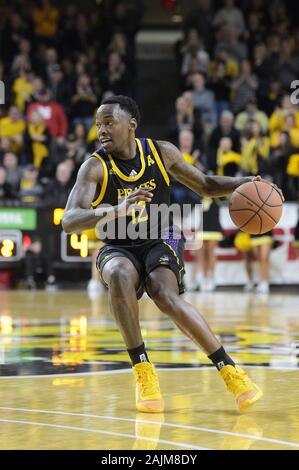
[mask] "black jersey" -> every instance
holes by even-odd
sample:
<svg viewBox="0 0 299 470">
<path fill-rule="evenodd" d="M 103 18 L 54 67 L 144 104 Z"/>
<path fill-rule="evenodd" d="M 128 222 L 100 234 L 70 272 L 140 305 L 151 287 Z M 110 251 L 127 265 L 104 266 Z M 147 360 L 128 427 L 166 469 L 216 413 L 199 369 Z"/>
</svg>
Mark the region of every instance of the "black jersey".
<svg viewBox="0 0 299 470">
<path fill-rule="evenodd" d="M 151 239 L 153 230 L 157 233 L 155 224 L 151 224 L 151 208 L 163 205 L 169 206 L 170 200 L 170 180 L 163 162 L 157 142 L 147 138 L 136 139 L 137 147 L 136 156 L 129 160 L 123 160 L 115 158 L 112 154 L 107 154 L 103 148 L 99 148 L 92 155 L 100 160 L 103 167 L 104 173 L 103 180 L 96 193 L 96 197 L 92 203 L 92 207 L 107 205 L 116 206 L 134 190 L 145 187 L 149 187 L 153 195 L 151 203 L 142 203 L 142 209 L 137 212 L 133 209 L 132 214 L 124 218 L 121 217 L 103 226 L 107 234 L 109 224 L 113 234 L 112 224 L 114 227 L 115 236 L 101 236 L 102 240 L 111 244 L 115 244 L 130 245 L 143 242 L 147 239 Z M 119 231 L 119 225 L 128 227 L 129 223 L 132 229 L 140 229 L 137 238 L 133 239 L 129 236 L 127 230 L 125 237 L 123 231 Z M 161 220 L 159 219 L 158 237 L 161 236 Z"/>
</svg>

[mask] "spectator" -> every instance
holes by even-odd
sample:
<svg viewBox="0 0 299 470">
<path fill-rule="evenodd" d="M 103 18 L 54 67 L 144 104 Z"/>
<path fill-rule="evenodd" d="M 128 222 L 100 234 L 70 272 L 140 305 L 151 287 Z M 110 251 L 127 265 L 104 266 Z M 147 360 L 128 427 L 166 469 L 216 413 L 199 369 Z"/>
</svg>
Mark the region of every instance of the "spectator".
<svg viewBox="0 0 299 470">
<path fill-rule="evenodd" d="M 200 148 L 194 148 L 194 136 L 191 130 L 184 129 L 179 132 L 179 147 L 183 157 L 185 161 L 189 164 L 198 168 L 202 171 L 204 168 L 200 161 L 201 153 Z"/>
<path fill-rule="evenodd" d="M 11 191 L 14 195 L 18 192 L 22 175 L 22 170 L 20 166 L 18 166 L 19 161 L 17 155 L 13 152 L 8 152 L 4 154 L 3 161 L 3 166 L 6 170 L 6 182 L 10 185 Z"/>
<path fill-rule="evenodd" d="M 283 130 L 287 132 L 289 135 L 291 143 L 292 146 L 296 148 L 296 147 L 299 148 L 299 130 L 296 126 L 294 115 L 290 113 L 286 115 L 285 121 L 285 125 Z M 271 135 L 271 147 L 275 147 L 279 146 L 280 136 L 280 132 L 278 131 L 274 131 Z"/>
<path fill-rule="evenodd" d="M 232 89 L 234 96 L 232 104 L 232 108 L 235 113 L 242 111 L 246 104 L 249 100 L 255 98 L 255 94 L 258 84 L 255 76 L 252 75 L 250 62 L 244 59 L 241 63 L 240 72 L 240 76 L 234 81 L 232 85 Z"/>
<path fill-rule="evenodd" d="M 34 25 L 34 30 L 36 37 L 48 44 L 53 44 L 58 31 L 59 10 L 51 4 L 50 0 L 40 0 L 39 4 L 40 5 L 34 8 L 32 17 Z"/>
<path fill-rule="evenodd" d="M 266 90 L 259 96 L 259 108 L 263 110 L 268 117 L 272 115 L 275 109 L 279 107 L 281 100 L 282 91 L 280 82 L 276 79 L 272 77 L 267 84 Z"/>
<path fill-rule="evenodd" d="M 20 189 L 18 193 L 18 197 L 21 202 L 31 205 L 38 206 L 40 205 L 40 202 L 43 195 L 43 190 L 42 186 L 38 183 L 38 170 L 32 165 L 27 165 L 23 170 L 22 177 L 20 183 Z"/>
<path fill-rule="evenodd" d="M 19 49 L 20 40 L 28 35 L 28 27 L 18 13 L 13 11 L 9 12 L 8 16 L 4 24 L 4 28 L 1 37 L 1 54 L 4 61 L 9 68 L 13 59 L 18 53 Z"/>
<path fill-rule="evenodd" d="M 27 110 L 27 116 L 28 118 L 33 111 L 38 111 L 40 115 L 44 118 L 46 124 L 50 132 L 52 138 L 56 139 L 60 138 L 65 139 L 67 134 L 67 119 L 64 111 L 61 105 L 51 99 L 51 92 L 47 89 L 45 89 L 40 92 L 39 97 L 39 101 L 30 104 Z"/>
<path fill-rule="evenodd" d="M 14 195 L 11 186 L 7 183 L 6 179 L 7 173 L 6 169 L 4 167 L 0 166 L 0 200 L 2 203 L 6 200 L 14 197 Z"/>
<path fill-rule="evenodd" d="M 299 67 L 299 57 L 293 55 L 293 52 L 290 38 L 282 39 L 280 46 L 280 50 L 278 62 L 276 69 L 276 76 L 280 82 L 283 88 L 288 89 L 292 81 L 298 79 Z"/>
<path fill-rule="evenodd" d="M 113 6 L 111 21 L 110 23 L 114 30 L 123 31 L 128 39 L 130 44 L 133 44 L 135 36 L 140 26 L 144 11 L 143 7 L 142 2 L 138 2 L 135 7 L 130 7 L 126 1 L 122 0 L 117 0 Z M 112 36 L 113 31 L 112 32 L 110 28 L 109 35 Z"/>
<path fill-rule="evenodd" d="M 218 33 L 218 40 L 216 48 L 225 49 L 231 59 L 239 63 L 243 60 L 247 59 L 248 53 L 246 44 L 238 38 L 238 35 L 232 30 L 228 29 L 224 29 Z"/>
<path fill-rule="evenodd" d="M 289 187 L 289 178 L 286 171 L 290 158 L 292 154 L 296 153 L 294 147 L 292 147 L 290 137 L 288 133 L 284 131 L 280 131 L 279 145 L 272 150 L 270 156 L 270 174 L 272 177 L 274 182 L 278 187 L 282 189 L 284 196 L 286 200 L 293 200 L 293 195 Z"/>
<path fill-rule="evenodd" d="M 34 237 L 30 245 L 26 250 L 24 260 L 24 267 L 26 280 L 26 284 L 28 289 L 35 289 L 39 287 L 54 287 L 55 283 L 55 278 L 51 262 L 48 256 L 45 256 L 45 251 L 43 248 L 40 238 Z"/>
<path fill-rule="evenodd" d="M 257 121 L 250 121 L 250 134 L 247 139 L 244 137 L 242 142 L 241 163 L 241 168 L 247 173 L 254 175 L 259 174 L 264 175 L 268 175 L 268 169 L 267 160 L 269 156 L 270 150 L 270 141 L 269 137 L 263 135 L 262 129 L 260 125 Z"/>
<path fill-rule="evenodd" d="M 194 149 L 194 137 L 192 131 L 186 129 L 179 132 L 179 148 L 185 161 L 190 165 L 198 167 L 202 170 L 203 168 L 199 161 L 200 153 L 200 149 Z M 176 181 L 173 186 L 172 195 L 173 201 L 178 204 L 189 203 L 187 204 L 192 204 L 200 202 L 199 196 L 185 186 Z"/>
<path fill-rule="evenodd" d="M 17 75 L 21 65 L 23 64 L 23 69 L 27 70 L 27 71 L 32 69 L 31 58 L 32 56 L 31 51 L 32 47 L 31 42 L 26 38 L 24 37 L 19 39 L 19 54 L 15 55 L 15 56 L 12 63 L 11 70 L 14 75 Z"/>
<path fill-rule="evenodd" d="M 45 86 L 44 82 L 41 77 L 37 77 L 37 76 L 33 78 L 32 83 L 32 90 L 29 96 L 28 94 L 25 100 L 25 112 L 27 113 L 28 106 L 32 103 L 38 102 L 40 98 L 40 94 L 42 94 L 45 88 Z"/>
<path fill-rule="evenodd" d="M 197 145 L 200 145 L 202 129 L 199 110 L 195 109 L 193 103 L 193 98 L 191 92 L 185 92 L 182 96 L 178 97 L 176 101 L 176 113 L 171 117 L 169 127 L 169 131 L 171 139 L 178 143 L 178 135 L 180 131 L 184 129 L 188 129 L 192 131 Z"/>
<path fill-rule="evenodd" d="M 86 134 L 85 126 L 79 123 L 74 126 L 74 132 L 68 136 L 67 145 L 67 153 L 66 155 L 68 159 L 73 159 L 78 168 L 84 160 L 87 151 Z"/>
<path fill-rule="evenodd" d="M 259 80 L 259 89 L 261 85 L 266 86 L 267 79 L 271 79 L 271 75 L 273 71 L 271 68 L 269 60 L 267 60 L 267 49 L 264 43 L 260 43 L 254 46 L 252 62 L 253 66 L 253 71 L 254 75 L 258 76 Z"/>
<path fill-rule="evenodd" d="M 13 151 L 17 152 L 17 153 L 21 151 L 23 143 L 23 135 L 25 128 L 25 122 L 22 118 L 19 111 L 17 107 L 11 106 L 8 113 L 8 116 L 0 119 L 0 137 L 6 137 L 10 139 L 12 143 L 12 147 Z"/>
<path fill-rule="evenodd" d="M 246 42 L 248 46 L 250 60 L 254 59 L 253 58 L 253 51 L 257 45 L 263 43 L 265 35 L 265 27 L 261 21 L 261 17 L 257 11 L 251 11 L 247 16 L 247 28 L 245 34 Z"/>
<path fill-rule="evenodd" d="M 245 110 L 241 112 L 236 116 L 235 125 L 236 129 L 240 131 L 244 131 L 249 121 L 254 121 L 258 122 L 262 129 L 262 133 L 266 133 L 268 129 L 268 118 L 266 114 L 262 111 L 257 108 L 257 100 L 253 97 L 248 100 L 245 107 Z"/>
<path fill-rule="evenodd" d="M 52 207 L 65 207 L 69 193 L 72 188 L 73 184 L 72 176 L 73 170 L 72 166 L 66 161 L 62 161 L 57 165 L 55 179 L 46 186 L 45 193 L 45 205 Z"/>
<path fill-rule="evenodd" d="M 289 94 L 287 94 L 282 97 L 281 101 L 281 105 L 274 111 L 270 117 L 269 122 L 269 129 L 270 133 L 276 131 L 280 131 L 284 129 L 286 124 L 286 116 L 290 114 L 294 115 L 295 127 L 299 129 L 299 112 L 296 106 L 292 104 Z"/>
<path fill-rule="evenodd" d="M 205 79 L 203 75 L 198 73 L 193 75 L 192 80 L 193 87 L 192 91 L 194 106 L 200 111 L 202 124 L 204 129 L 205 136 L 208 136 L 212 130 L 212 128 L 216 125 L 217 119 L 215 102 L 214 93 L 210 90 L 205 89 Z"/>
<path fill-rule="evenodd" d="M 131 76 L 120 56 L 118 52 L 111 52 L 108 57 L 107 70 L 103 73 L 102 78 L 102 88 L 103 90 L 112 92 L 117 95 L 118 94 L 131 95 L 132 91 L 131 80 Z"/>
<path fill-rule="evenodd" d="M 222 175 L 229 176 L 236 176 L 239 171 L 240 167 L 241 159 L 241 154 L 237 153 L 232 150 L 232 140 L 228 137 L 222 137 L 219 143 L 219 146 L 217 150 L 217 175 L 224 176 Z"/>
<path fill-rule="evenodd" d="M 72 35 L 70 37 L 70 43 L 71 49 L 75 49 L 77 51 L 83 52 L 87 50 L 89 43 L 90 45 L 91 36 L 88 25 L 86 15 L 82 14 L 78 14 L 76 21 L 75 29 L 72 31 Z"/>
<path fill-rule="evenodd" d="M 40 74 L 46 82 L 48 82 L 52 70 L 57 66 L 58 62 L 58 53 L 56 49 L 52 47 L 48 48 L 46 48 L 44 52 L 42 51 L 41 50 L 42 53 L 39 68 Z"/>
<path fill-rule="evenodd" d="M 12 90 L 14 94 L 14 102 L 15 106 L 19 109 L 21 113 L 24 113 L 26 104 L 26 102 L 33 93 L 33 85 L 34 75 L 31 71 L 23 70 L 19 75 L 14 81 L 12 86 Z"/>
<path fill-rule="evenodd" d="M 221 115 L 219 124 L 213 131 L 210 137 L 208 147 L 208 152 L 207 171 L 212 171 L 210 172 L 216 173 L 217 165 L 217 151 L 219 146 L 220 140 L 224 137 L 229 137 L 232 143 L 232 150 L 238 153 L 240 150 L 240 134 L 238 130 L 234 127 L 234 117 L 231 111 L 223 111 Z"/>
<path fill-rule="evenodd" d="M 43 160 L 49 156 L 50 137 L 50 133 L 45 124 L 45 122 L 41 115 L 38 111 L 34 111 L 29 114 L 28 120 L 28 125 L 24 137 L 25 145 L 26 163 L 33 163 L 34 167 L 38 169 L 42 166 Z"/>
<path fill-rule="evenodd" d="M 239 8 L 235 7 L 235 3 L 234 0 L 224 0 L 224 7 L 217 12 L 213 20 L 213 26 L 219 30 L 224 29 L 230 30 L 235 33 L 237 37 L 245 33 L 245 26 L 244 17 L 242 12 Z"/>
<path fill-rule="evenodd" d="M 192 69 L 191 65 L 193 60 L 195 63 L 195 71 L 193 67 L 193 72 L 207 73 L 209 65 L 209 55 L 205 49 L 204 50 L 203 44 L 196 30 L 193 29 L 188 31 L 188 39 L 187 43 L 183 46 L 181 51 L 182 55 L 181 75 L 187 77 Z"/>
<path fill-rule="evenodd" d="M 113 35 L 110 43 L 107 50 L 109 55 L 110 52 L 117 52 L 126 66 L 131 72 L 135 78 L 136 72 L 136 68 L 133 47 L 129 45 L 128 40 L 125 34 L 120 31 L 116 31 Z"/>
<path fill-rule="evenodd" d="M 1 139 L 0 137 L 0 162 L 4 161 L 3 160 L 3 158 L 6 152 L 13 152 L 12 146 L 13 147 L 11 139 L 10 139 L 6 137 L 2 137 Z"/>
<path fill-rule="evenodd" d="M 65 78 L 61 68 L 59 64 L 54 64 L 51 68 L 49 73 L 49 77 L 48 84 L 51 95 L 55 101 L 62 105 L 64 109 L 67 114 L 70 110 L 70 99 L 71 93 L 70 88 Z"/>
<path fill-rule="evenodd" d="M 238 76 L 239 72 L 239 66 L 237 61 L 230 56 L 226 48 L 222 45 L 218 45 L 215 49 L 214 55 L 214 59 L 210 61 L 209 73 L 211 75 L 215 74 L 215 72 L 218 62 L 221 61 L 225 64 L 225 74 L 229 76 L 230 78 L 234 78 Z"/>
<path fill-rule="evenodd" d="M 218 121 L 223 111 L 228 110 L 230 106 L 230 77 L 226 74 L 225 65 L 224 61 L 218 61 L 214 72 L 209 83 L 209 88 L 214 92 L 216 103 L 217 117 L 217 121 Z"/>
<path fill-rule="evenodd" d="M 207 47 L 208 51 L 210 51 L 212 47 L 213 39 L 212 29 L 211 26 L 213 19 L 215 13 L 214 12 L 211 4 L 211 0 L 197 0 L 195 8 L 190 11 L 185 17 L 183 26 L 185 32 L 191 29 L 195 29 L 203 39 L 204 42 Z"/>
<path fill-rule="evenodd" d="M 97 99 L 95 94 L 92 88 L 91 83 L 90 77 L 86 74 L 81 74 L 77 80 L 76 93 L 72 98 L 72 109 L 73 123 L 76 124 L 80 123 L 84 125 L 88 130 L 92 125 L 93 121 L 93 117 L 96 105 Z"/>
</svg>

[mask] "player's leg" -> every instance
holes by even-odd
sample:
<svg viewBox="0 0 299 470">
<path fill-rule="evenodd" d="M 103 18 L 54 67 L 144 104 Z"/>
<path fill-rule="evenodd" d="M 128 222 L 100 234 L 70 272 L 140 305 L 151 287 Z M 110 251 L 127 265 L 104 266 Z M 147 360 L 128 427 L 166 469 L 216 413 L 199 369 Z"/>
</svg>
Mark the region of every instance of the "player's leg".
<svg viewBox="0 0 299 470">
<path fill-rule="evenodd" d="M 101 273 L 101 277 L 108 288 L 108 292 L 109 304 L 128 350 L 133 349 L 141 345 L 143 343 L 139 321 L 139 312 L 138 307 L 137 292 L 140 282 L 139 274 L 131 261 L 123 256 L 115 256 L 106 263 Z"/>
<path fill-rule="evenodd" d="M 157 375 L 154 366 L 149 362 L 142 336 L 139 321 L 139 314 L 137 293 L 140 288 L 140 275 L 132 261 L 124 256 L 118 256 L 114 253 L 115 256 L 106 261 L 104 252 L 102 259 L 98 259 L 98 266 L 102 280 L 108 288 L 109 304 L 124 340 L 132 363 L 136 386 L 136 404 L 138 411 L 145 412 L 162 412 L 164 408 L 164 402 L 161 395 Z"/>
<path fill-rule="evenodd" d="M 160 310 L 170 316 L 183 332 L 204 349 L 210 359 L 219 371 L 228 389 L 233 393 L 240 411 L 243 411 L 255 403 L 262 395 L 261 390 L 254 384 L 240 367 L 236 366 L 234 362 L 228 355 L 217 339 L 200 313 L 194 307 L 179 296 L 178 279 L 175 273 L 170 269 L 164 266 L 159 266 L 152 270 L 147 278 L 147 289 L 150 295 Z M 173 264 L 168 267 L 172 268 Z"/>
<path fill-rule="evenodd" d="M 202 315 L 188 302 L 183 299 L 179 294 L 178 284 L 176 276 L 171 270 L 161 265 L 152 271 L 147 278 L 146 286 L 149 294 L 160 310 L 170 316 L 180 329 L 192 339 L 195 343 L 203 348 L 208 355 L 212 354 L 221 347 L 220 343 L 212 332 Z"/>
</svg>

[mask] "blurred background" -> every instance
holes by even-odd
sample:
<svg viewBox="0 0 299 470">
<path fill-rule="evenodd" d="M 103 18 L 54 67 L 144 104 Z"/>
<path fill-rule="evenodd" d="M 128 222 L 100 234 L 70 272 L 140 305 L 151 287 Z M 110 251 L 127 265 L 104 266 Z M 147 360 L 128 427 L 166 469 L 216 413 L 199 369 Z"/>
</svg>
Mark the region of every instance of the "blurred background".
<svg viewBox="0 0 299 470">
<path fill-rule="evenodd" d="M 12 0 L 0 8 L 0 78 L 5 88 L 0 107 L 0 289 L 15 288 L 38 289 L 87 288 L 91 293 L 102 290 L 92 262 L 100 245 L 92 233 L 65 235 L 60 224 L 68 195 L 74 183 L 78 169 L 99 145 L 94 124 L 95 111 L 105 96 L 123 94 L 133 97 L 140 106 L 142 121 L 136 135 L 169 140 L 179 146 L 186 161 L 208 174 L 236 176 L 258 174 L 281 187 L 286 199 L 282 219 L 273 232 L 261 237 L 251 237 L 238 233 L 228 215 L 227 200 L 203 200 L 183 186 L 173 182 L 172 201 L 179 203 L 204 204 L 204 247 L 196 252 L 186 252 L 186 290 L 214 291 L 217 287 L 241 286 L 248 291 L 269 292 L 270 284 L 277 287 L 299 285 L 298 219 L 299 173 L 299 113 L 297 96 L 299 87 L 299 6 L 293 1 L 239 0 L 150 0 L 18 1 Z"/>
</svg>

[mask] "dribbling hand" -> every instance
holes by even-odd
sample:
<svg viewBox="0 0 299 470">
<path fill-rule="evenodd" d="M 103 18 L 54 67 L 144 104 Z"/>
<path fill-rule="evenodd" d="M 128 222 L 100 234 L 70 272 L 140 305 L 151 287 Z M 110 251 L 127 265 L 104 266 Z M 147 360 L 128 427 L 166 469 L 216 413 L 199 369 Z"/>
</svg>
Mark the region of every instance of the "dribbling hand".
<svg viewBox="0 0 299 470">
<path fill-rule="evenodd" d="M 147 188 L 140 188 L 135 190 L 126 197 L 117 207 L 117 216 L 124 216 L 129 215 L 133 208 L 137 210 L 141 210 L 145 205 L 139 204 L 142 200 L 147 203 L 151 202 L 153 195 L 152 191 L 150 193 L 150 188 L 146 187 Z"/>
<path fill-rule="evenodd" d="M 275 184 L 270 181 L 267 180 L 262 178 L 260 175 L 256 175 L 258 176 L 254 176 L 251 181 L 262 181 L 269 184 L 279 193 L 282 200 L 283 203 L 285 200 L 284 196 L 281 189 Z"/>
</svg>

